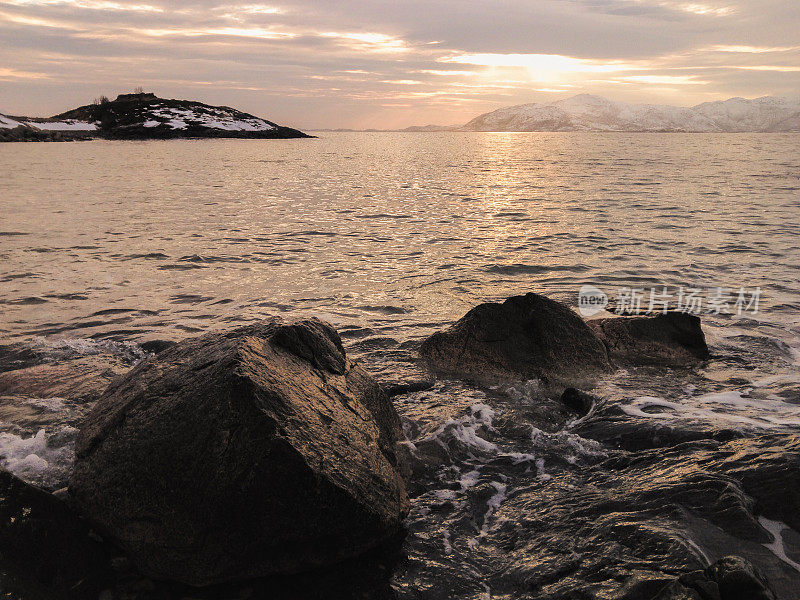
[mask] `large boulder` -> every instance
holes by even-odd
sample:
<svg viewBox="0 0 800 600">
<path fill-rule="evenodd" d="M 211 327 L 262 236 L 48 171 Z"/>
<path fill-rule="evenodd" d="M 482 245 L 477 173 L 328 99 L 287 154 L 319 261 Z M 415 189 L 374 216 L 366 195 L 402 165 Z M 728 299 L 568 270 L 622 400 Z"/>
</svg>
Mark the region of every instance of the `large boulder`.
<svg viewBox="0 0 800 600">
<path fill-rule="evenodd" d="M 669 312 L 653 316 L 641 316 L 592 320 L 587 323 L 600 337 L 607 348 L 609 357 L 617 363 L 638 365 L 649 364 L 677 366 L 694 364 L 709 358 L 709 350 L 702 331 L 699 317 L 684 312 Z"/>
<path fill-rule="evenodd" d="M 421 344 L 420 352 L 434 370 L 442 374 L 484 382 L 537 379 L 554 386 L 579 386 L 598 375 L 612 370 L 604 345 L 595 332 L 573 311 L 565 305 L 535 293 L 529 293 L 523 296 L 512 297 L 501 303 L 485 303 L 474 308 L 447 330 L 435 333 Z"/>
<path fill-rule="evenodd" d="M 347 359 L 337 333 L 327 324 L 314 319 L 288 324 L 273 320 L 229 331 L 186 340 L 141 363 L 107 389 L 84 424 L 76 444 L 76 464 L 69 488 L 80 510 L 127 551 L 140 570 L 151 576 L 197 585 L 299 571 L 351 558 L 396 538 L 409 505 L 394 447 L 401 434 L 400 420 L 385 393 L 371 377 Z"/>
</svg>

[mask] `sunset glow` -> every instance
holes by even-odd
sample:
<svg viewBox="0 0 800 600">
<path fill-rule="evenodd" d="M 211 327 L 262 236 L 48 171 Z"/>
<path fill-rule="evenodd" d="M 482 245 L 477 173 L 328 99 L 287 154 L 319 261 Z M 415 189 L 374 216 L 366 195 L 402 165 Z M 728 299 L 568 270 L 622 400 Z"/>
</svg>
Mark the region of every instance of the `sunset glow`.
<svg viewBox="0 0 800 600">
<path fill-rule="evenodd" d="M 508 105 L 551 100 L 559 94 L 593 93 L 624 101 L 687 105 L 734 96 L 797 95 L 800 88 L 800 46 L 796 44 L 797 14 L 794 0 L 781 0 L 765 5 L 756 1 L 686 2 L 667 0 L 610 0 L 596 3 L 498 2 L 488 8 L 447 2 L 391 8 L 353 3 L 309 3 L 299 0 L 277 3 L 200 2 L 189 4 L 116 0 L 0 0 L 0 65 L 0 109 L 11 113 L 25 109 L 45 116 L 103 93 L 112 95 L 139 85 L 171 97 L 201 96 L 210 102 L 233 102 L 249 110 L 304 127 L 397 127 L 423 122 L 458 124 L 481 112 Z"/>
</svg>

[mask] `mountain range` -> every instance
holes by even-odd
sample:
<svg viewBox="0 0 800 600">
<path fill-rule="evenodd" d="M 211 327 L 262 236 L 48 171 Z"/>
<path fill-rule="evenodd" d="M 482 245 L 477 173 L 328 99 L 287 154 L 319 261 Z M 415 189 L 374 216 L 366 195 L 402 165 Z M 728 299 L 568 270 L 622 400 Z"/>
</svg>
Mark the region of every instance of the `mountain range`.
<svg viewBox="0 0 800 600">
<path fill-rule="evenodd" d="M 0 115 L 0 141 L 43 141 L 94 138 L 117 139 L 157 139 L 231 137 L 246 138 L 279 138 L 310 137 L 304 133 L 225 106 L 213 106 L 190 100 L 162 99 L 151 93 L 120 94 L 115 100 L 101 99 L 92 104 L 82 106 L 49 118 L 35 118 Z"/>
<path fill-rule="evenodd" d="M 737 97 L 722 101 L 707 102 L 690 107 L 648 104 L 634 104 L 615 101 L 596 95 L 581 94 L 569 98 L 548 103 L 530 103 L 503 108 L 480 115 L 460 127 L 440 127 L 430 126 L 408 128 L 404 131 L 498 131 L 502 132 L 559 131 L 619 131 L 642 132 L 800 132 L 800 98 L 763 97 L 751 99 Z"/>
</svg>

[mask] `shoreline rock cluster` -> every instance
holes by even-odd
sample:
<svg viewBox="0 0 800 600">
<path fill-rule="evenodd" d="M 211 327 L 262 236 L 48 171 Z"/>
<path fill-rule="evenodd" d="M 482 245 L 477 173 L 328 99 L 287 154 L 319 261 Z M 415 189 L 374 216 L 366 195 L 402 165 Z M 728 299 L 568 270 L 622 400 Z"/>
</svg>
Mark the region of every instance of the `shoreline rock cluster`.
<svg viewBox="0 0 800 600">
<path fill-rule="evenodd" d="M 0 472 L 0 568 L 27 590 L 41 590 L 44 597 L 88 597 L 129 573 L 209 590 L 215 586 L 245 584 L 254 578 L 299 577 L 351 561 L 392 555 L 403 536 L 412 476 L 399 415 L 379 383 L 347 357 L 337 332 L 327 323 L 312 318 L 289 323 L 274 319 L 165 346 L 123 374 L 45 370 L 28 356 L 17 356 L 0 375 L 0 397 L 58 388 L 97 402 L 80 424 L 70 488 L 54 495 L 36 489 L 6 472 Z M 621 424 L 583 390 L 598 378 L 623 365 L 658 364 L 690 368 L 710 357 L 698 318 L 680 314 L 584 321 L 567 307 L 536 293 L 476 307 L 447 330 L 433 335 L 421 345 L 420 354 L 434 373 L 487 385 L 501 381 L 538 379 L 559 398 L 564 411 L 595 418 L 579 425 L 575 432 L 613 447 L 628 442 L 644 454 L 610 457 L 603 468 L 627 472 L 657 484 L 649 491 L 631 487 L 627 493 L 658 523 L 688 506 L 700 516 L 719 508 L 733 524 L 750 523 L 744 537 L 760 543 L 764 536 L 753 510 L 798 528 L 796 494 L 775 498 L 782 481 L 800 482 L 800 470 L 792 461 L 800 452 L 795 446 L 771 454 L 769 438 L 748 447 L 733 437 L 678 439 L 648 451 L 647 428 L 637 443 L 636 420 Z M 627 600 L 727 600 L 776 598 L 763 574 L 745 559 L 722 554 L 703 572 L 688 572 L 690 563 L 675 565 L 676 577 L 627 578 Z M 588 469 L 587 492 L 569 493 L 544 516 L 531 509 L 521 511 L 542 524 L 578 501 L 610 513 L 619 512 L 616 488 L 598 471 Z M 553 526 L 580 529 L 587 539 L 614 539 L 623 523 L 594 522 L 580 516 L 586 506 L 573 505 L 574 515 Z M 510 545 L 509 554 L 545 555 L 552 550 L 546 539 Z M 52 544 L 35 570 L 28 566 L 38 546 Z M 523 507 L 534 492 L 528 491 L 508 502 Z M 608 571 L 617 554 L 596 556 Z M 757 500 L 755 508 L 735 492 L 741 488 Z M 391 597 L 383 563 L 380 589 Z M 643 537 L 671 544 L 662 533 Z M 682 476 L 679 464 L 694 465 Z M 72 557 L 61 568 L 58 556 Z"/>
<path fill-rule="evenodd" d="M 501 303 L 485 303 L 474 308 L 447 330 L 436 333 L 422 343 L 420 352 L 435 372 L 484 383 L 494 383 L 518 379 L 536 379 L 551 387 L 583 387 L 589 385 L 601 375 L 613 371 L 617 366 L 651 364 L 674 366 L 694 365 L 710 357 L 698 318 L 691 314 L 672 312 L 650 317 L 624 317 L 584 321 L 567 306 L 535 293 L 512 297 Z"/>
</svg>

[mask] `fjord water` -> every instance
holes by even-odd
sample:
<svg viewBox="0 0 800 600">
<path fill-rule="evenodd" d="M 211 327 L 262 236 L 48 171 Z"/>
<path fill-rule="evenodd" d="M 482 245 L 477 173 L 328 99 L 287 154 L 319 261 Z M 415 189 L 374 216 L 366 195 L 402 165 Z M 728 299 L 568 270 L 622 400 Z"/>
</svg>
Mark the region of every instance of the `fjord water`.
<svg viewBox="0 0 800 600">
<path fill-rule="evenodd" d="M 19 342 L 58 357 L 115 350 L 141 357 L 134 343 L 157 339 L 176 339 L 273 315 L 322 317 L 339 328 L 349 354 L 386 382 L 416 378 L 415 349 L 423 338 L 453 321 L 477 304 L 535 290 L 575 306 L 579 287 L 592 283 L 613 297 L 623 287 L 761 288 L 758 313 L 701 315 L 713 359 L 696 372 L 650 369 L 620 371 L 599 384 L 597 394 L 632 417 L 746 431 L 754 435 L 797 432 L 800 427 L 800 138 L 797 134 L 457 133 L 325 133 L 311 140 L 219 140 L 2 145 L 0 189 L 0 333 L 4 343 Z M 433 389 L 395 397 L 411 446 L 419 453 L 406 561 L 396 572 L 392 586 L 404 598 L 426 589 L 429 598 L 455 590 L 462 598 L 513 592 L 545 568 L 542 564 L 512 567 L 503 563 L 514 523 L 535 510 L 523 499 L 533 489 L 546 498 L 549 485 L 568 485 L 560 474 L 594 466 L 612 450 L 569 431 L 543 432 L 529 413 L 537 394 L 535 382 L 513 382 L 492 391 L 454 382 L 438 382 Z M 38 429 L 2 424 L 6 455 L 22 455 L 39 446 L 27 438 Z M 796 543 L 770 572 L 785 592 L 800 581 Z M 63 479 L 68 457 L 40 454 Z M 687 533 L 686 548 L 703 545 Z M 553 582 L 542 574 L 541 593 Z M 56 401 L 49 410 L 71 410 Z"/>
</svg>

